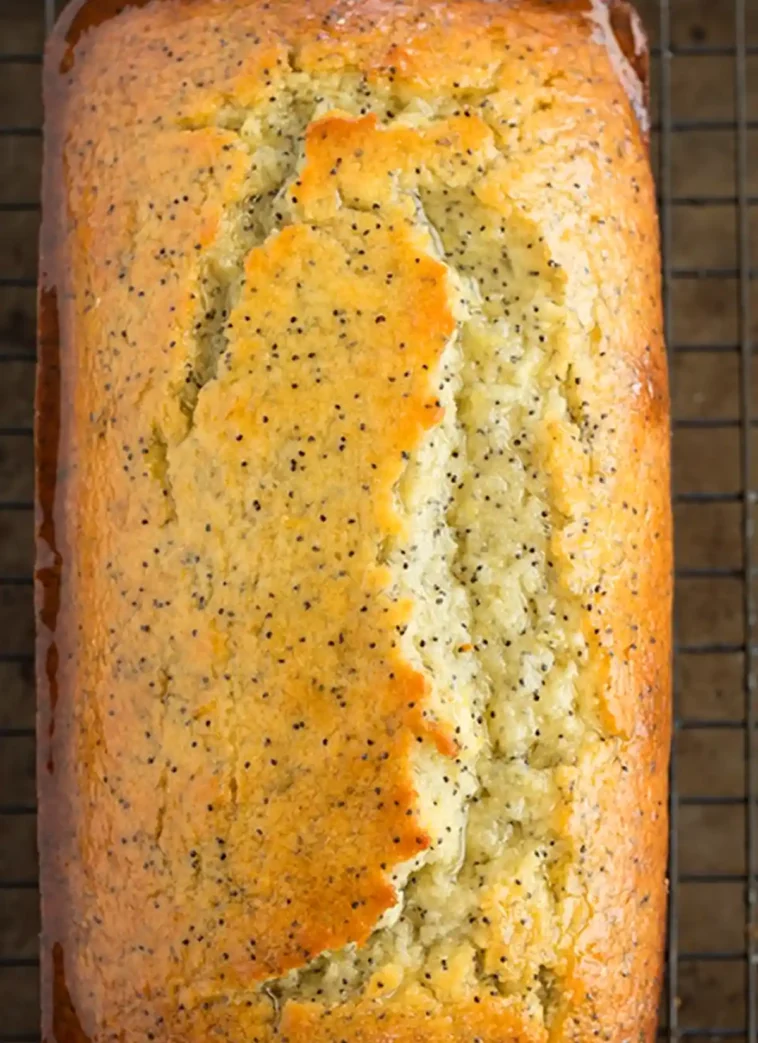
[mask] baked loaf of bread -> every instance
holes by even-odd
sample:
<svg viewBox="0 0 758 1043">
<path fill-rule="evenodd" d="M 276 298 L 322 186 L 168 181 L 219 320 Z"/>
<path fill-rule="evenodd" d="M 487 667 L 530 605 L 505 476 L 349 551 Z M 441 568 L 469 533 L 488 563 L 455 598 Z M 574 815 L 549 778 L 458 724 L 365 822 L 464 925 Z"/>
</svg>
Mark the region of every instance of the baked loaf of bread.
<svg viewBox="0 0 758 1043">
<path fill-rule="evenodd" d="M 160 0 L 142 6 L 74 5 L 47 52 L 47 126 L 39 419 L 40 848 L 42 861 L 44 1037 L 57 1043 L 173 1041 L 248 1043 L 553 1043 L 652 1040 L 661 960 L 666 842 L 670 561 L 667 390 L 661 327 L 658 248 L 636 27 L 622 8 L 567 0 Z"/>
</svg>

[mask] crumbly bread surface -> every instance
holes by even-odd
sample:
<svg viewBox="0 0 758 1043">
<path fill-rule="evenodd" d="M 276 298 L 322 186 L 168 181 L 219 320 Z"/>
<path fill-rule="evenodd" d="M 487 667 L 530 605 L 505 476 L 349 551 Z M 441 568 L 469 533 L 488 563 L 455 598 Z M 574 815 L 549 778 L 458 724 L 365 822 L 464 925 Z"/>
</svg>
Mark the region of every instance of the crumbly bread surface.
<svg viewBox="0 0 758 1043">
<path fill-rule="evenodd" d="M 45 1036 L 75 1040 L 392 1041 L 638 1040 L 653 1033 L 662 934 L 669 671 L 668 403 L 662 343 L 654 199 L 643 134 L 625 86 L 632 80 L 599 9 L 569 2 L 246 0 L 160 0 L 106 19 L 65 47 L 62 28 L 48 55 L 47 203 L 43 249 L 44 307 L 59 317 L 60 373 L 43 363 L 39 403 L 62 402 L 54 497 L 40 408 L 40 770 Z M 49 562 L 60 561 L 57 604 L 51 609 Z"/>
</svg>

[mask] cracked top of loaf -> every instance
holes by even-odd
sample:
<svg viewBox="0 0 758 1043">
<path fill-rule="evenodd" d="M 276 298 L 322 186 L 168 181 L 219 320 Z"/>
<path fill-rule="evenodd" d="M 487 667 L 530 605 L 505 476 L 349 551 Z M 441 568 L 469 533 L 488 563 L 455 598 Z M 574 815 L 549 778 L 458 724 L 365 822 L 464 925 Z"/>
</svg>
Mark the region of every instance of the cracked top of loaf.
<svg viewBox="0 0 758 1043">
<path fill-rule="evenodd" d="M 643 91 L 601 5 L 543 0 L 181 0 L 161 0 L 117 11 L 112 3 L 74 5 L 48 48 L 41 364 L 38 405 L 40 770 L 45 1038 L 61 1043 L 189 1040 L 240 1043 L 492 1043 L 648 1039 L 653 1030 L 662 936 L 669 673 L 668 403 L 662 339 L 654 196 L 639 108 Z"/>
</svg>

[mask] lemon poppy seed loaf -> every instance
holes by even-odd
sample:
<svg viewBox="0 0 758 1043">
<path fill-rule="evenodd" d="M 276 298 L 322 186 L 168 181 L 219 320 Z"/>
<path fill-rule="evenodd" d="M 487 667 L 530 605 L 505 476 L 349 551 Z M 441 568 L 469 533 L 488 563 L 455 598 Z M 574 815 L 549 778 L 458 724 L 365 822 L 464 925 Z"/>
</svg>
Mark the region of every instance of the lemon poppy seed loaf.
<svg viewBox="0 0 758 1043">
<path fill-rule="evenodd" d="M 38 569 L 44 1038 L 57 1043 L 208 1040 L 236 1043 L 622 1043 L 653 1038 L 663 927 L 669 679 L 670 524 L 668 502 L 668 403 L 661 320 L 657 233 L 636 24 L 624 6 L 540 0 L 160 0 L 140 5 L 74 4 L 49 44 L 38 420 Z"/>
</svg>

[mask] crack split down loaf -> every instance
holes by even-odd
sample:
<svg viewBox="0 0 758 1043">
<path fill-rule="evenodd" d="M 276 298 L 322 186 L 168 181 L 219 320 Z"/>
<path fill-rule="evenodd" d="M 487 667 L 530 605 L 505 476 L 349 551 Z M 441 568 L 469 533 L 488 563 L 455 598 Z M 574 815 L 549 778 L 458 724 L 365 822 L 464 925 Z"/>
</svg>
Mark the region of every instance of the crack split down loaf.
<svg viewBox="0 0 758 1043">
<path fill-rule="evenodd" d="M 581 0 L 156 0 L 143 4 L 76 3 L 48 43 L 38 411 L 39 833 L 42 870 L 43 1036 L 48 1043 L 212 1043 L 620 1043 L 653 1039 L 664 924 L 669 686 L 670 549 L 668 415 L 654 194 L 647 154 L 644 42 L 628 7 Z"/>
</svg>

